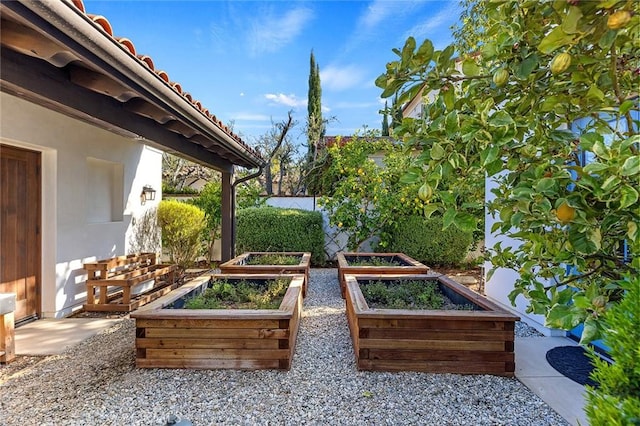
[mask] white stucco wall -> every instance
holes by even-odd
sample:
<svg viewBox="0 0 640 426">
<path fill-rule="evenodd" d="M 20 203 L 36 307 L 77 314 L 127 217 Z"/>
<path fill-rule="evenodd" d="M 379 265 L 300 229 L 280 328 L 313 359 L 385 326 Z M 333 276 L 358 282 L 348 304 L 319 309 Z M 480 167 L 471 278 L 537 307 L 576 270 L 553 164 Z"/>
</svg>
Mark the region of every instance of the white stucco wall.
<svg viewBox="0 0 640 426">
<path fill-rule="evenodd" d="M 327 260 L 335 260 L 337 252 L 346 250 L 348 239 L 348 235 L 339 229 L 330 225 L 327 212 L 321 207 L 317 205 L 318 197 L 306 196 L 302 197 L 271 197 L 267 199 L 266 204 L 270 206 L 282 208 L 292 208 L 311 211 L 320 211 L 323 217 L 323 229 L 325 233 L 325 252 L 327 256 Z"/>
<path fill-rule="evenodd" d="M 132 221 L 148 208 L 155 207 L 161 198 L 161 181 L 162 153 L 139 142 L 94 127 L 86 123 L 52 111 L 5 93 L 0 93 L 0 139 L 3 144 L 18 146 L 42 152 L 42 317 L 60 317 L 70 314 L 74 308 L 80 307 L 86 298 L 85 275 L 82 266 L 83 262 L 129 253 L 129 238 L 132 228 Z M 90 203 L 97 203 L 94 188 L 89 187 L 91 172 L 87 159 L 95 159 L 113 164 L 122 171 L 122 211 L 117 220 L 91 224 L 88 215 Z M 143 186 L 148 184 L 157 190 L 156 200 L 141 204 L 140 195 Z"/>
<path fill-rule="evenodd" d="M 485 294 L 489 298 L 520 316 L 521 320 L 532 326 L 545 335 L 550 336 L 563 336 L 567 333 L 562 330 L 550 329 L 544 326 L 544 316 L 538 314 L 526 313 L 526 309 L 528 305 L 528 301 L 520 294 L 516 299 L 516 306 L 514 307 L 508 298 L 509 293 L 514 289 L 514 285 L 518 277 L 517 272 L 513 270 L 504 268 L 499 268 L 488 281 L 485 279 Z M 492 248 L 496 243 L 501 242 L 503 247 L 516 247 L 520 245 L 519 241 L 510 238 L 498 232 L 491 233 L 492 226 L 496 221 L 493 216 L 487 212 L 485 216 L 485 246 L 488 249 Z M 497 186 L 493 179 L 487 178 L 485 188 L 485 200 L 492 201 L 496 196 L 490 191 Z M 484 265 L 485 274 L 493 267 L 490 262 L 486 261 Z"/>
</svg>

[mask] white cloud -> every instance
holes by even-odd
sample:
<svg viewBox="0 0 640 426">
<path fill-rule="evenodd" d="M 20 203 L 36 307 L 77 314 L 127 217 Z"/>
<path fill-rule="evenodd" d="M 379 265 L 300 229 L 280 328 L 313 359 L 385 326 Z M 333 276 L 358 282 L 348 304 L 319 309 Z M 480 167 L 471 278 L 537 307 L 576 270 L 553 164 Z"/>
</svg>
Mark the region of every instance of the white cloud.
<svg viewBox="0 0 640 426">
<path fill-rule="evenodd" d="M 300 34 L 306 23 L 310 21 L 313 17 L 313 13 L 311 9 L 304 7 L 300 7 L 295 9 L 288 11 L 283 15 L 276 15 L 268 10 L 266 13 L 259 13 L 260 17 L 249 23 L 250 27 L 248 35 L 249 50 L 252 55 L 256 55 L 267 52 L 273 52 L 277 51 L 288 44 Z"/>
<path fill-rule="evenodd" d="M 382 0 L 375 0 L 367 8 L 366 12 L 360 18 L 360 22 L 365 28 L 369 29 L 374 27 L 386 20 L 387 17 L 392 16 L 398 12 L 398 3 Z"/>
<path fill-rule="evenodd" d="M 447 33 L 449 32 L 449 28 L 454 21 L 453 17 L 457 17 L 460 12 L 459 6 L 457 2 L 450 2 L 441 11 L 434 15 L 429 19 L 421 23 L 416 25 L 402 36 L 402 40 L 406 40 L 409 36 L 413 36 L 418 42 L 424 38 L 428 38 L 432 39 L 436 36 L 440 35 L 439 33 L 443 31 Z"/>
<path fill-rule="evenodd" d="M 307 106 L 307 100 L 298 99 L 294 94 L 287 95 L 280 93 L 278 94 L 264 94 L 265 98 L 277 104 L 281 104 L 287 106 L 292 107 Z"/>
<path fill-rule="evenodd" d="M 321 86 L 326 89 L 338 91 L 347 89 L 359 85 L 364 80 L 365 70 L 353 65 L 343 67 L 329 66 L 320 71 Z"/>
</svg>

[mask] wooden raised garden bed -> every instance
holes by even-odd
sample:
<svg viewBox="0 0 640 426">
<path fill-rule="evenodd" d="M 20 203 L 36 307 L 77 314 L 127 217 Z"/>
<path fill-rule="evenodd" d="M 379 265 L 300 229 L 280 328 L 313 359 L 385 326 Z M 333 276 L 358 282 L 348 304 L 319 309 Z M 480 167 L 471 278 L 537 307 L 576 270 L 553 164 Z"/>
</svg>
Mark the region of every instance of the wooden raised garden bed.
<svg viewBox="0 0 640 426">
<path fill-rule="evenodd" d="M 403 253 L 368 253 L 346 252 L 339 252 L 337 255 L 339 282 L 341 290 L 341 296 L 345 299 L 345 274 L 424 274 L 429 272 L 429 268 L 423 264 L 415 260 Z"/>
<path fill-rule="evenodd" d="M 303 289 L 303 298 L 306 294 L 309 279 L 309 275 L 311 252 L 246 252 L 218 266 L 222 273 L 245 274 L 304 274 L 305 278 Z"/>
<path fill-rule="evenodd" d="M 222 274 L 196 279 L 131 315 L 136 321 L 136 366 L 144 368 L 236 369 L 290 369 L 302 310 L 302 297 L 303 275 L 291 275 L 259 274 L 253 275 Z M 262 286 L 266 281 L 284 279 L 290 281 L 278 309 L 187 309 L 184 303 L 223 280 L 237 287 L 243 281 Z"/>
<path fill-rule="evenodd" d="M 418 275 L 346 275 L 346 310 L 358 369 L 384 371 L 417 371 L 437 373 L 488 374 L 513 377 L 515 369 L 514 346 L 514 327 L 518 317 L 447 277 L 433 274 Z M 436 284 L 439 291 L 446 296 L 455 307 L 431 310 L 370 308 L 360 288 L 380 281 L 386 285 L 399 285 L 409 281 L 419 281 Z"/>
</svg>

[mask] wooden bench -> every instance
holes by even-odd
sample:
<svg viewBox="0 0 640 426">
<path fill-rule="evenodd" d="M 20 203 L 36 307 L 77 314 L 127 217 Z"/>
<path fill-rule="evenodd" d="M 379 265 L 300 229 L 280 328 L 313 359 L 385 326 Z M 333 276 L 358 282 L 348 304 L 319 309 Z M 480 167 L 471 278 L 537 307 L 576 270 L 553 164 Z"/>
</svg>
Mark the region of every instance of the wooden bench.
<svg viewBox="0 0 640 426">
<path fill-rule="evenodd" d="M 13 361 L 15 358 L 15 343 L 14 320 L 14 312 L 16 308 L 16 293 L 2 293 L 0 296 L 0 363 L 7 363 Z"/>
<path fill-rule="evenodd" d="M 176 281 L 177 265 L 163 264 L 156 264 L 156 253 L 140 253 L 91 262 L 84 263 L 84 268 L 87 272 L 88 276 L 86 283 L 87 289 L 87 300 L 83 308 L 87 311 L 102 311 L 129 312 L 166 294 L 180 285 Z M 134 297 L 132 290 L 136 286 L 140 287 L 151 280 L 155 281 L 149 284 L 149 288 L 143 289 Z"/>
</svg>

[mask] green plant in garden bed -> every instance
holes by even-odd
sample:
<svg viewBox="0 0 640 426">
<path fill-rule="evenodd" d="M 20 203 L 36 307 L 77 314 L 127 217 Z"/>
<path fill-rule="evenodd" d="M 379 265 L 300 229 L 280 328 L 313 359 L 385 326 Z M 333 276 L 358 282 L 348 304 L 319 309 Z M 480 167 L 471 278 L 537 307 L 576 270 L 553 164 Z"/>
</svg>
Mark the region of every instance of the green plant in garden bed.
<svg viewBox="0 0 640 426">
<path fill-rule="evenodd" d="M 203 294 L 194 297 L 186 302 L 185 308 L 190 309 L 277 309 L 280 305 L 282 301 L 290 283 L 289 279 L 282 278 L 275 280 L 271 280 L 264 282 L 241 280 L 243 281 L 232 282 L 225 280 L 215 281 L 210 288 L 206 289 Z"/>
<path fill-rule="evenodd" d="M 473 310 L 472 305 L 457 305 L 451 302 L 439 289 L 438 283 L 434 281 L 411 280 L 384 281 L 380 280 L 361 285 L 361 290 L 370 308 L 389 309 L 414 309 L 433 310 L 438 309 L 469 310 Z"/>
<path fill-rule="evenodd" d="M 359 266 L 390 267 L 394 267 L 403 266 L 403 264 L 397 261 L 392 258 L 391 259 L 380 257 L 357 257 L 356 260 L 347 259 L 349 266 Z"/>
<path fill-rule="evenodd" d="M 300 257 L 296 256 L 287 255 L 279 254 L 265 254 L 261 255 L 251 255 L 246 261 L 246 265 L 296 265 L 300 263 Z"/>
</svg>

